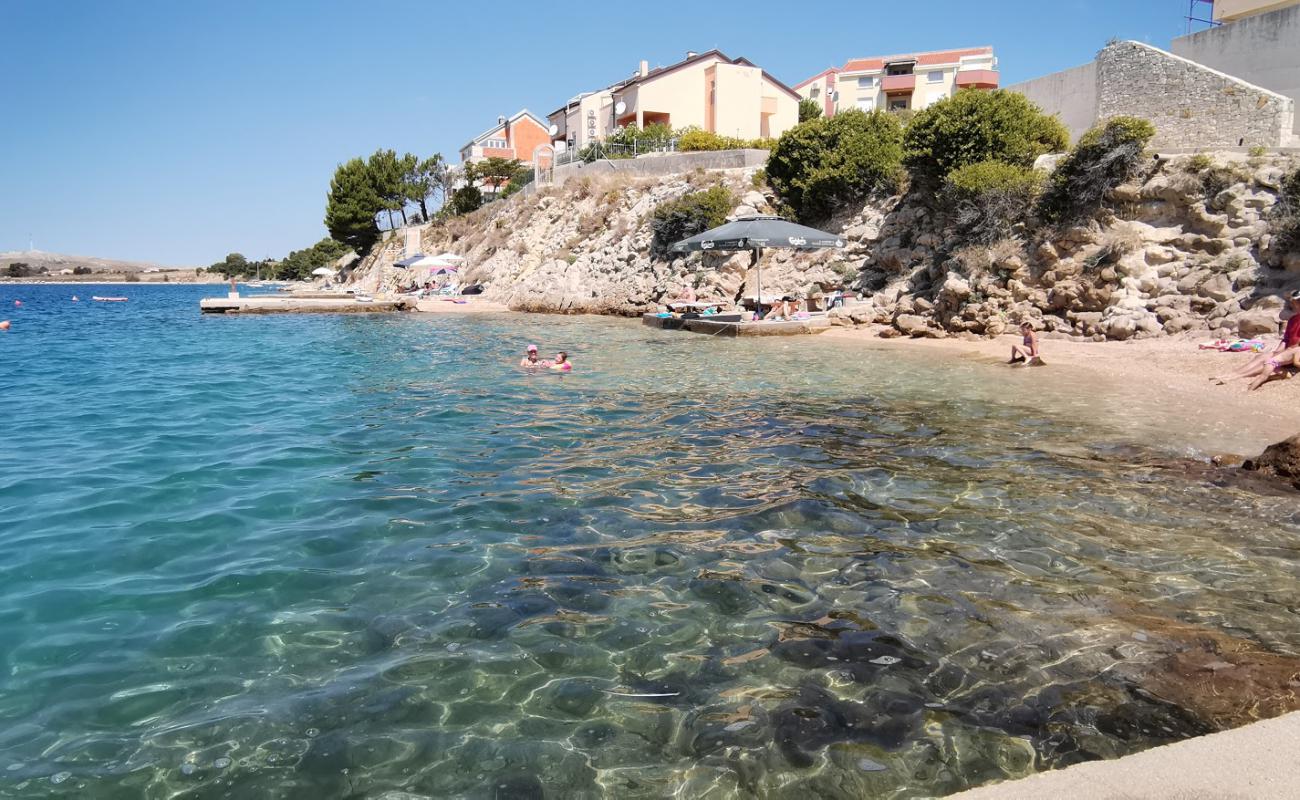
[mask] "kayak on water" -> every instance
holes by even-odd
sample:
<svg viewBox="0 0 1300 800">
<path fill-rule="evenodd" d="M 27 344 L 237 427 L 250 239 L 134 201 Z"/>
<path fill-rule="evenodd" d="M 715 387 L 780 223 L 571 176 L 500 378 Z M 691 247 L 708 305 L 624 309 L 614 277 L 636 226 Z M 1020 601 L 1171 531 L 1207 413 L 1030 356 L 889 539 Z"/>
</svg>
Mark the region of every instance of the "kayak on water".
<svg viewBox="0 0 1300 800">
<path fill-rule="evenodd" d="M 92 296 L 92 300 L 99 302 L 124 302 L 128 301 L 128 297 L 110 297 Z"/>
</svg>

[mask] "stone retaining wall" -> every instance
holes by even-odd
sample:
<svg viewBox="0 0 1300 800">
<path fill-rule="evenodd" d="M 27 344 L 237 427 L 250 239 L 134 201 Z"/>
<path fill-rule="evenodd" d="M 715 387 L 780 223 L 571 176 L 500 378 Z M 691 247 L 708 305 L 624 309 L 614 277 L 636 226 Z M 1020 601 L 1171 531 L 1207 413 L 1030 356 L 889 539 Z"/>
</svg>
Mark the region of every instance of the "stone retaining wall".
<svg viewBox="0 0 1300 800">
<path fill-rule="evenodd" d="M 626 174 L 642 177 L 658 177 L 688 173 L 698 169 L 710 170 L 747 168 L 763 166 L 767 161 L 770 152 L 759 149 L 738 149 L 720 151 L 686 152 L 649 155 L 632 159 L 600 160 L 589 163 L 577 162 L 556 167 L 551 183 L 558 186 L 573 178 L 620 174 Z"/>
<path fill-rule="evenodd" d="M 1155 147 L 1175 148 L 1184 147 L 1203 148 L 1245 146 L 1279 147 L 1289 142 L 1295 103 L 1286 97 L 1142 43 L 1127 41 L 1114 43 L 1103 49 L 1097 59 L 1097 119 L 1102 120 L 1121 115 L 1144 117 L 1156 125 Z"/>
<path fill-rule="evenodd" d="M 1046 111 L 1060 116 L 1075 138 L 1093 124 L 1117 115 L 1133 115 L 1151 120 L 1157 128 L 1154 148 L 1199 150 L 1232 147 L 1284 147 L 1291 143 L 1295 104 L 1292 99 L 1189 60 L 1139 42 L 1123 41 L 1106 46 L 1093 63 L 1007 87 L 1028 97 Z"/>
</svg>

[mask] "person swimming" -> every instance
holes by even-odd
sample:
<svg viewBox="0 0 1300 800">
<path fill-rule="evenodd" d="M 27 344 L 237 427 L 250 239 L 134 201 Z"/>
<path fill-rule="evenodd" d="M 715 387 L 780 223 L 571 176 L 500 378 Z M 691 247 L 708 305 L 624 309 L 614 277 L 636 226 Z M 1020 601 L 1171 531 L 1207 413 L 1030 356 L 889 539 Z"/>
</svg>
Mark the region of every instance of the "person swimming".
<svg viewBox="0 0 1300 800">
<path fill-rule="evenodd" d="M 556 360 L 548 366 L 550 369 L 564 372 L 572 371 L 572 364 L 568 361 L 567 352 L 561 351 L 557 353 Z"/>
<path fill-rule="evenodd" d="M 547 363 L 539 360 L 538 355 L 538 346 L 531 344 L 527 346 L 525 357 L 520 362 L 520 367 L 534 367 L 547 366 Z"/>
</svg>

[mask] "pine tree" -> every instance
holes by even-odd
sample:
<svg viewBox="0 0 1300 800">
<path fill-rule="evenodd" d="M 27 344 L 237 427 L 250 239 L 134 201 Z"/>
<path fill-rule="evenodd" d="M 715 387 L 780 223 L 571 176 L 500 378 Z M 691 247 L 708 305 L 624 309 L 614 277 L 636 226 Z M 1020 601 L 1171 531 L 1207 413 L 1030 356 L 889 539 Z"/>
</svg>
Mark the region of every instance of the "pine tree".
<svg viewBox="0 0 1300 800">
<path fill-rule="evenodd" d="M 365 253 L 378 238 L 377 215 L 386 208 L 384 202 L 375 190 L 368 164 L 357 157 L 337 167 L 331 183 L 324 223 L 332 238 L 345 243 L 359 253 Z"/>
</svg>

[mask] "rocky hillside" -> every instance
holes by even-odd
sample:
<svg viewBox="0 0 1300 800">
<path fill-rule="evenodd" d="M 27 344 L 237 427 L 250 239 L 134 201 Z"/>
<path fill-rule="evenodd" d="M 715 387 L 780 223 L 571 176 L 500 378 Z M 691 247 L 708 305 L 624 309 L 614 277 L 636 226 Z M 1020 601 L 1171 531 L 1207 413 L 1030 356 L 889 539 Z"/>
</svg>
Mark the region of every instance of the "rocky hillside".
<svg viewBox="0 0 1300 800">
<path fill-rule="evenodd" d="M 609 178 L 574 182 L 527 197 L 516 196 L 461 218 L 424 228 L 421 249 L 428 254 L 451 250 L 467 257 L 462 283 L 483 283 L 486 298 L 523 311 L 633 315 L 655 309 L 665 297 L 676 297 L 689 280 L 701 298 L 737 298 L 746 284 L 749 256 L 712 254 L 667 260 L 652 258 L 650 217 L 658 204 L 722 183 L 731 190 L 737 205 L 732 215 L 771 211 L 767 198 L 753 187 L 753 170 L 730 170 L 654 179 Z M 852 259 L 842 252 L 834 259 L 773 253 L 764 258 L 762 277 L 765 295 L 771 291 L 805 292 L 855 279 L 866 248 L 856 244 Z M 375 268 L 401 255 L 398 247 L 381 244 L 359 264 L 352 280 L 365 289 L 382 289 L 403 276 L 399 270 Z"/>
<path fill-rule="evenodd" d="M 1213 159 L 1182 157 L 1153 160 L 1138 182 L 1118 187 L 1101 219 L 1086 226 L 1038 231 L 989 246 L 970 246 L 924 197 L 876 200 L 823 226 L 843 234 L 850 245 L 843 251 L 800 254 L 769 250 L 761 267 L 764 292 L 815 294 L 842 283 L 858 287 L 867 300 L 833 314 L 839 324 L 880 324 L 899 334 L 938 336 L 960 333 L 993 336 L 1028 318 L 1041 330 L 1074 336 L 1123 339 L 1202 329 L 1225 335 L 1276 332 L 1283 289 L 1300 288 L 1300 256 L 1274 248 L 1267 217 L 1288 164 L 1282 160 L 1223 155 Z M 454 251 L 468 258 L 462 281 L 484 283 L 486 297 L 519 310 L 564 313 L 639 314 L 678 294 L 688 280 L 701 298 L 734 299 L 755 290 L 748 255 L 705 254 L 668 260 L 652 258 L 650 217 L 658 204 L 722 182 L 731 189 L 738 205 L 732 215 L 770 211 L 773 198 L 756 189 L 752 172 L 738 170 L 653 179 L 586 180 L 496 203 L 471 215 L 426 227 L 421 233 L 423 253 Z M 382 265 L 401 255 L 396 245 L 380 245 L 359 264 L 351 279 L 371 291 L 391 285 L 402 272 Z"/>
<path fill-rule="evenodd" d="M 849 309 L 845 314 L 853 323 L 885 323 L 905 334 L 939 336 L 960 331 L 992 336 L 1028 319 L 1040 330 L 1090 338 L 1130 339 L 1204 329 L 1221 336 L 1277 333 L 1282 291 L 1300 288 L 1300 253 L 1285 253 L 1274 245 L 1267 218 L 1288 165 L 1283 162 L 1224 155 L 1205 165 L 1206 159 L 1186 156 L 1154 161 L 1139 182 L 1123 185 L 1112 192 L 1111 207 L 1091 224 L 1063 229 L 1046 228 L 1023 240 L 1006 240 L 991 246 L 968 246 L 942 217 L 917 199 L 889 207 L 861 273 L 860 283 L 871 291 L 870 304 Z"/>
</svg>

